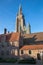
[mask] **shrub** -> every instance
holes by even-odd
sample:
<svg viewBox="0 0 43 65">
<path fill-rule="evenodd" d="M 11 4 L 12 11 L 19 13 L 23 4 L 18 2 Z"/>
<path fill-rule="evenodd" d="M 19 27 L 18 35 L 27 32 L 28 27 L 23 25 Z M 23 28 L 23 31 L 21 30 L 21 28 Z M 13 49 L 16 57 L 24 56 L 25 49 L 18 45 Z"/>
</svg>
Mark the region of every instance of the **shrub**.
<svg viewBox="0 0 43 65">
<path fill-rule="evenodd" d="M 0 59 L 0 63 L 14 63 L 18 60 L 16 59 L 13 58 L 9 59 Z"/>
<path fill-rule="evenodd" d="M 36 64 L 36 60 L 31 58 L 32 59 L 24 59 L 19 61 L 18 63 L 27 64 Z"/>
</svg>

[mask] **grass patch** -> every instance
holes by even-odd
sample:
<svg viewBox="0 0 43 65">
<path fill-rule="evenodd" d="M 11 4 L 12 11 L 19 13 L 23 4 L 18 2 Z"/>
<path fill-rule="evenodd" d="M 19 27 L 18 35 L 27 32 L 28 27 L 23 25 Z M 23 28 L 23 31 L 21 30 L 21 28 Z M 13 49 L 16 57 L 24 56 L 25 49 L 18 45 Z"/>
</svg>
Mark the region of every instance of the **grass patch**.
<svg viewBox="0 0 43 65">
<path fill-rule="evenodd" d="M 1 57 L 0 62 L 1 63 L 13 63 L 17 62 L 17 59 L 12 58 L 10 59 L 2 59 Z"/>
</svg>

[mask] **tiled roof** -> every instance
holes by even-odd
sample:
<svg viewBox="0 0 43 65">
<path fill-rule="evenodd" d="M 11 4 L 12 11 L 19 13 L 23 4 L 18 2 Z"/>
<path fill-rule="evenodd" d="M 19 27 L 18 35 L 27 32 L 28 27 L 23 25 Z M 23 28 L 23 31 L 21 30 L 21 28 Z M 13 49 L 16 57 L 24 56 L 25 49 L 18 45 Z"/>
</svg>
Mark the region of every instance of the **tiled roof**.
<svg viewBox="0 0 43 65">
<path fill-rule="evenodd" d="M 37 44 L 41 44 L 42 43 L 43 45 L 43 32 L 38 32 L 40 33 L 36 33 L 26 34 L 22 35 L 24 36 L 24 44 L 27 44 L 25 43 L 29 44 L 33 44 L 33 43 Z"/>
<path fill-rule="evenodd" d="M 27 44 L 30 43 L 31 44 L 32 43 L 36 44 L 34 43 L 38 44 L 36 43 L 40 44 L 43 43 L 43 32 L 39 33 L 35 33 L 27 34 L 22 35 L 24 36 L 24 41 L 26 42 L 23 42 Z M 16 32 L 17 33 L 13 33 L 1 34 L 0 37 L 0 41 L 1 43 L 1 39 L 4 35 L 6 38 L 6 40 L 4 40 L 8 42 L 9 41 L 15 41 L 19 40 L 20 36 L 20 33 Z"/>
<path fill-rule="evenodd" d="M 43 49 L 43 45 L 27 45 L 23 46 L 20 50 L 34 50 L 39 49 Z"/>
<path fill-rule="evenodd" d="M 7 33 L 9 34 L 4 34 L 0 35 L 0 41 L 1 43 L 1 39 L 4 35 L 6 39 L 4 40 L 8 42 L 8 41 L 13 42 L 14 41 L 18 41 L 20 37 L 20 33 Z"/>
<path fill-rule="evenodd" d="M 43 39 L 43 32 L 38 32 L 40 33 L 34 33 L 28 34 L 24 34 L 24 38 L 33 38 L 37 40 L 35 41 L 42 41 Z"/>
</svg>

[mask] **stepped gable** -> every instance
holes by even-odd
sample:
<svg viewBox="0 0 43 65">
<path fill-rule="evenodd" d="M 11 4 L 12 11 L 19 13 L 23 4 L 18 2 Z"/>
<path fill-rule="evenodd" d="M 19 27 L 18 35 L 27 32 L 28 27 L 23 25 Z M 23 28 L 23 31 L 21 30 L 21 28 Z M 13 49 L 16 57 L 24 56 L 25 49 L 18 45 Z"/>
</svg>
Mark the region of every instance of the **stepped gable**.
<svg viewBox="0 0 43 65">
<path fill-rule="evenodd" d="M 20 50 L 32 50 L 43 49 L 43 45 L 27 45 L 23 46 Z"/>
</svg>

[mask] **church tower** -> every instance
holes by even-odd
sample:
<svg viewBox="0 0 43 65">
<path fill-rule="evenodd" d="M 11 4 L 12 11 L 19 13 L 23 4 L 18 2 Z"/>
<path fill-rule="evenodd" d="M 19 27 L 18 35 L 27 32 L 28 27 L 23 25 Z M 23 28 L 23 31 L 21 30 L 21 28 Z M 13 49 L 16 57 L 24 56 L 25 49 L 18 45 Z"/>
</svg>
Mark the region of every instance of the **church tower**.
<svg viewBox="0 0 43 65">
<path fill-rule="evenodd" d="M 22 6 L 20 4 L 19 9 L 19 11 L 16 18 L 16 32 L 22 32 L 22 34 L 24 29 L 25 23 L 25 21 L 24 16 L 22 12 Z"/>
<path fill-rule="evenodd" d="M 27 30 L 27 34 L 31 34 L 31 26 L 29 22 Z"/>
</svg>

